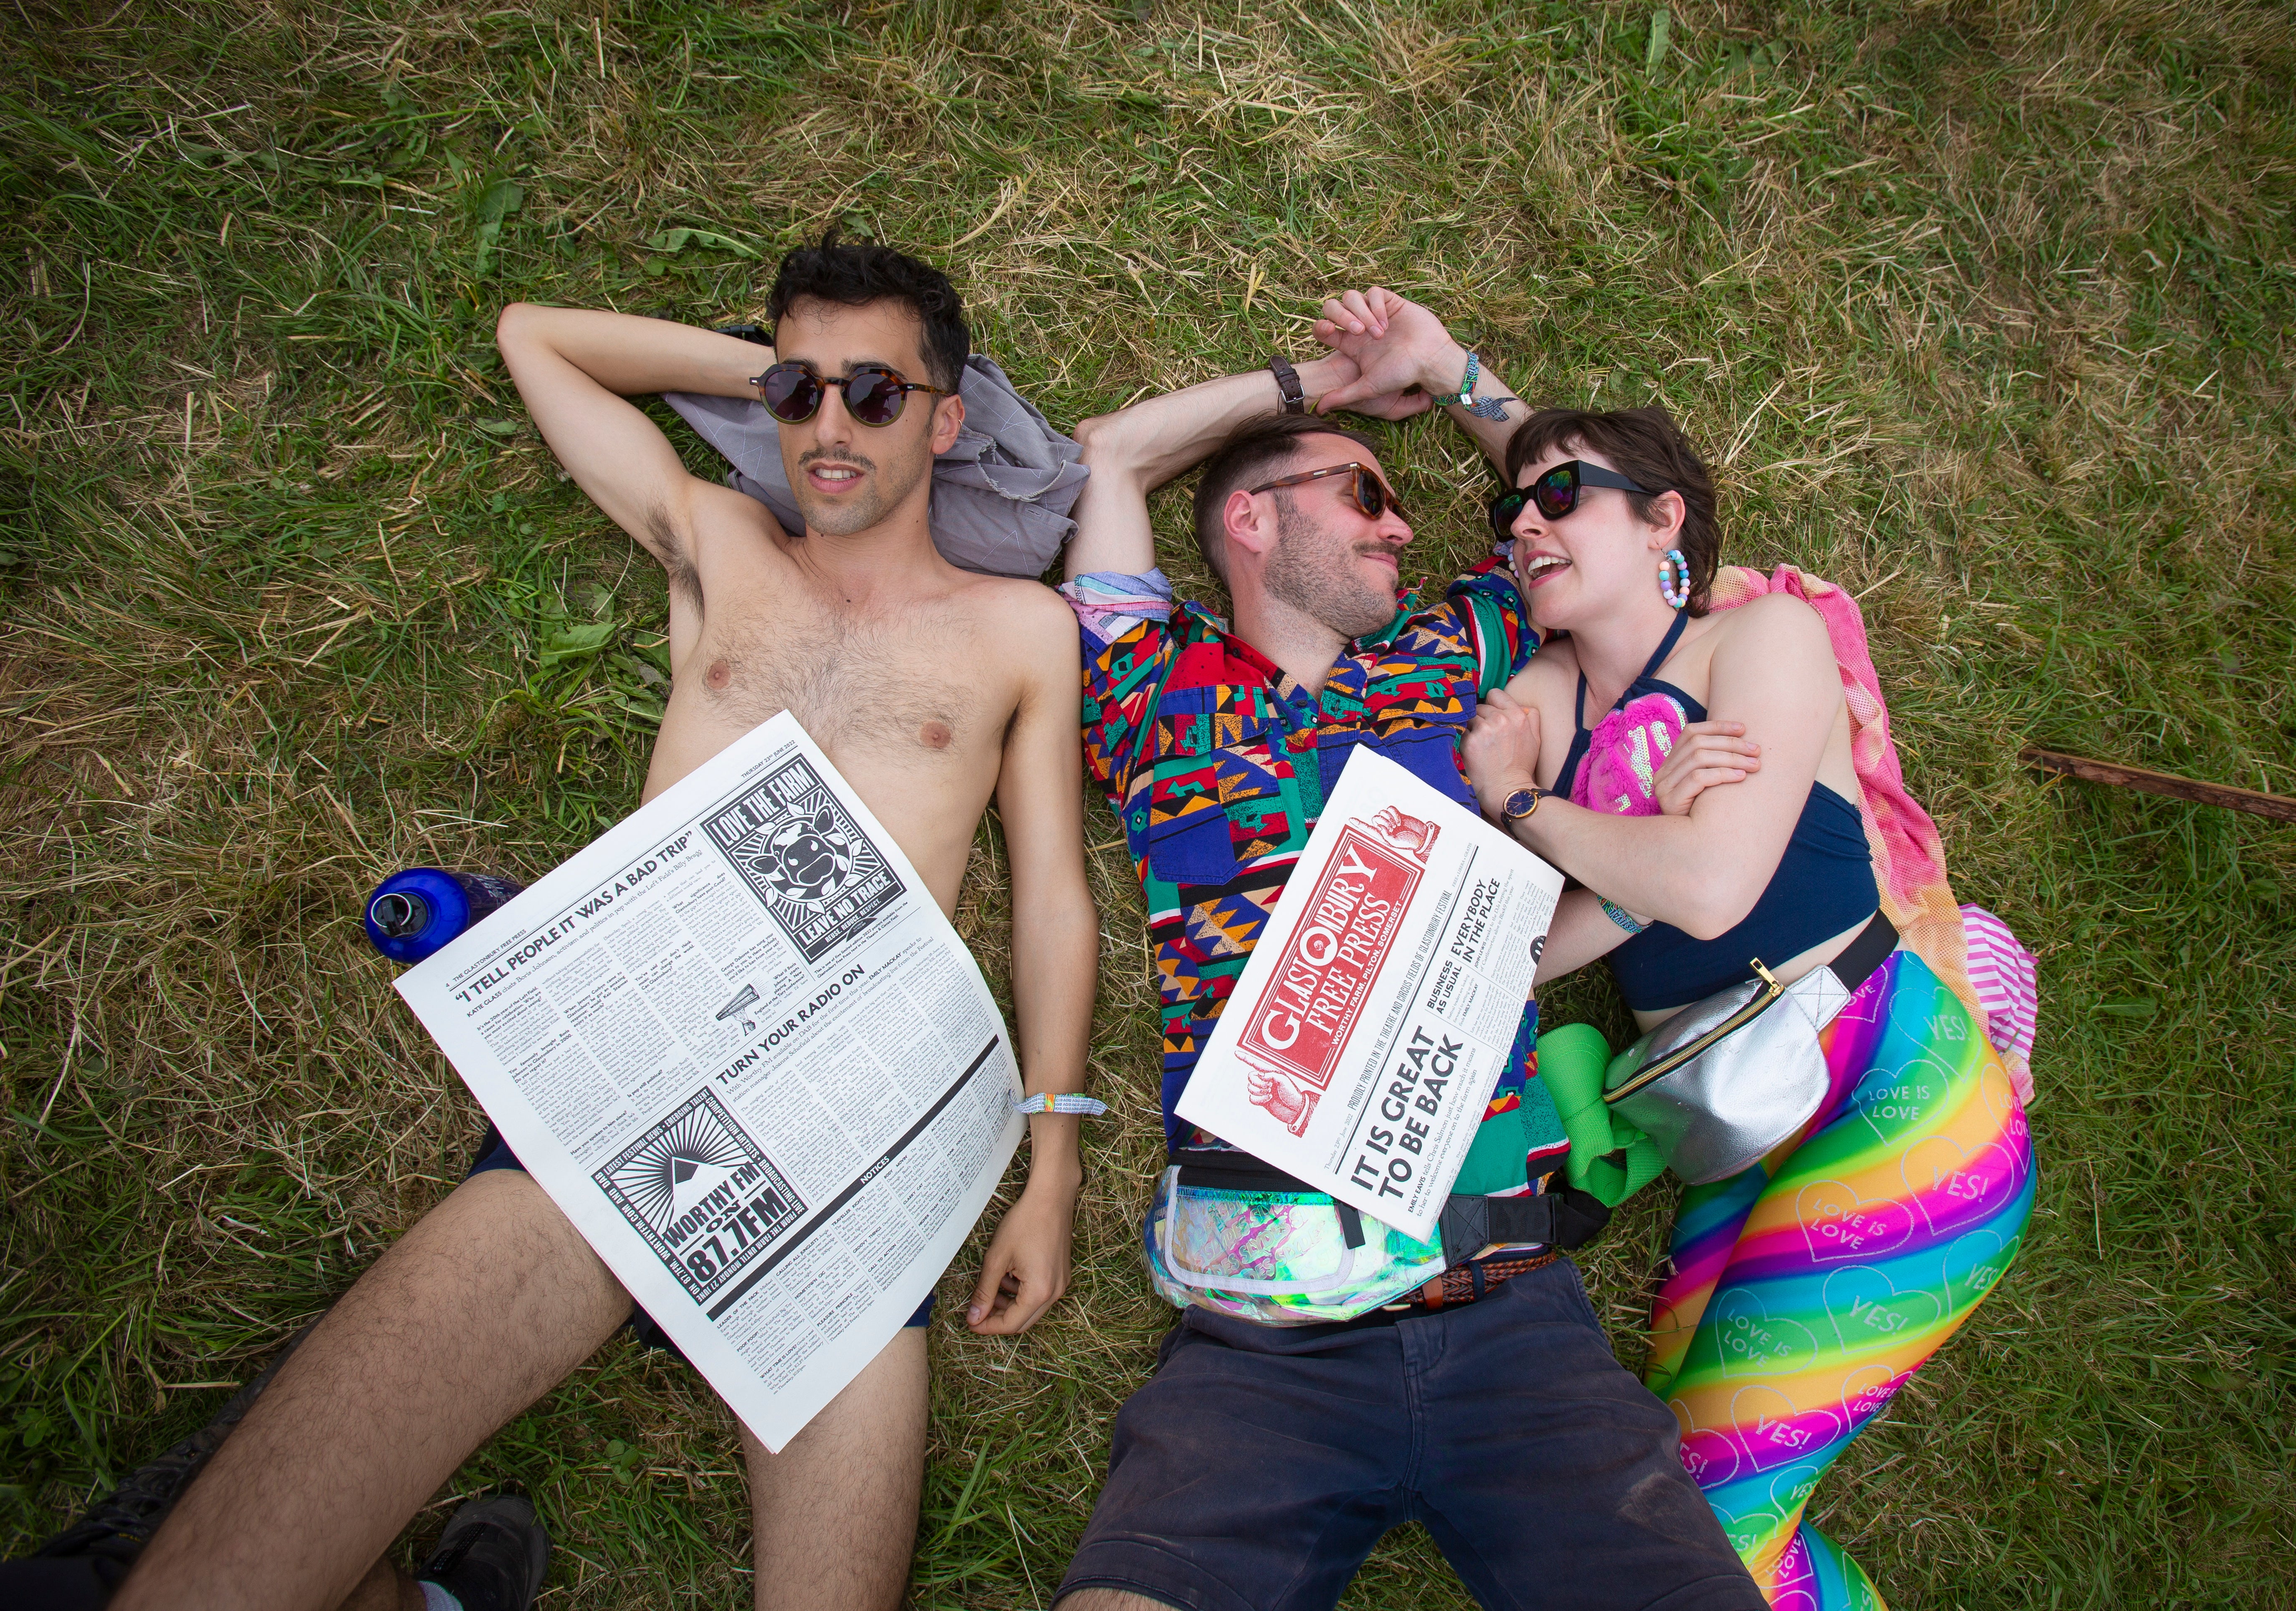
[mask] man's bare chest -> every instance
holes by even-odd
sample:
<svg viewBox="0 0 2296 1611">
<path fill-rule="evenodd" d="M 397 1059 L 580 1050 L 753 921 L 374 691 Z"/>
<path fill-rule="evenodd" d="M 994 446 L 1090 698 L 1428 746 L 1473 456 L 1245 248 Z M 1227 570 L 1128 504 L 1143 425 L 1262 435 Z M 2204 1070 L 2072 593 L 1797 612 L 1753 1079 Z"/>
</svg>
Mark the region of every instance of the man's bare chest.
<svg viewBox="0 0 2296 1611">
<path fill-rule="evenodd" d="M 830 755 L 927 767 L 955 763 L 1001 742 L 1012 703 L 990 649 L 973 623 L 944 611 L 917 611 L 889 618 L 860 619 L 825 610 L 792 609 L 783 604 L 775 609 L 714 608 L 678 680 L 695 716 L 742 731 L 787 708 Z"/>
</svg>

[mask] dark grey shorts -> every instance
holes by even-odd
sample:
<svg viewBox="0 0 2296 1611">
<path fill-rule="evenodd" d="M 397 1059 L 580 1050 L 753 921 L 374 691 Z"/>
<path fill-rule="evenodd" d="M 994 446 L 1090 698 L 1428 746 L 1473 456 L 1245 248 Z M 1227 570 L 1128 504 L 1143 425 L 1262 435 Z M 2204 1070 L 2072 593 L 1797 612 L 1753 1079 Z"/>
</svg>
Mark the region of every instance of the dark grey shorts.
<svg viewBox="0 0 2296 1611">
<path fill-rule="evenodd" d="M 1405 1521 L 1420 1520 L 1485 1607 L 1588 1611 L 1766 1611 L 1765 1602 L 1680 1460 L 1674 1416 L 1617 1362 L 1570 1262 L 1563 1260 L 1514 1279 L 1480 1303 L 1383 1324 L 1274 1329 L 1192 1308 L 1164 1341 L 1155 1375 L 1126 1402 L 1116 1421 L 1108 1481 L 1062 1589 L 1117 1588 L 1191 1611 L 1326 1611 L 1382 1533 Z"/>
</svg>

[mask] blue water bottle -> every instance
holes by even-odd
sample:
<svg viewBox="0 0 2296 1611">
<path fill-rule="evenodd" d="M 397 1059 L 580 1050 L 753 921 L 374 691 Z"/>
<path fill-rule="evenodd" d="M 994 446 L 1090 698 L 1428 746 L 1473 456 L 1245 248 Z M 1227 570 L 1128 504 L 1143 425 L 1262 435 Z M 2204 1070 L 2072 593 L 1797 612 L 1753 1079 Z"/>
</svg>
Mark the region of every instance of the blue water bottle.
<svg viewBox="0 0 2296 1611">
<path fill-rule="evenodd" d="M 375 888 L 365 904 L 365 925 L 369 939 L 382 955 L 398 962 L 412 964 L 430 956 L 520 893 L 523 886 L 498 876 L 417 867 L 395 874 Z"/>
</svg>

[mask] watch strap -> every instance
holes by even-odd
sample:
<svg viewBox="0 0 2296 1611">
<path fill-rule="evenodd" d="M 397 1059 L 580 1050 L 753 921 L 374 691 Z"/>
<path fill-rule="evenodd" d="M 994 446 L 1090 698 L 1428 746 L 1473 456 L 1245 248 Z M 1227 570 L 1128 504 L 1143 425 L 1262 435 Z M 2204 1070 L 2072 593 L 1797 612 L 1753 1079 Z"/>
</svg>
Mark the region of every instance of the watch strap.
<svg viewBox="0 0 2296 1611">
<path fill-rule="evenodd" d="M 1298 416 L 1306 413 L 1306 397 L 1296 370 L 1291 363 L 1281 356 L 1275 356 L 1269 359 L 1267 366 L 1275 378 L 1281 394 L 1283 413 Z"/>
</svg>

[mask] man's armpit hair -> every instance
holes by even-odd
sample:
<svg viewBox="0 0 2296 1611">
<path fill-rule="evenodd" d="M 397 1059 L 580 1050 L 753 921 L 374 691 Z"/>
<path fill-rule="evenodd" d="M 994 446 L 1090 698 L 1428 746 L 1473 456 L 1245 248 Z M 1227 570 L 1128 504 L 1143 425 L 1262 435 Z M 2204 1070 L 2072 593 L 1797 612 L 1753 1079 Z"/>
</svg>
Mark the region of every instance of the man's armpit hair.
<svg viewBox="0 0 2296 1611">
<path fill-rule="evenodd" d="M 703 591 L 698 571 L 681 551 L 668 560 L 667 567 L 671 587 L 688 600 L 697 610 L 704 607 Z"/>
<path fill-rule="evenodd" d="M 645 524 L 652 544 L 660 555 L 673 589 L 685 596 L 697 609 L 703 606 L 703 593 L 698 570 L 686 546 L 681 543 L 664 510 L 658 504 L 648 511 Z"/>
</svg>

